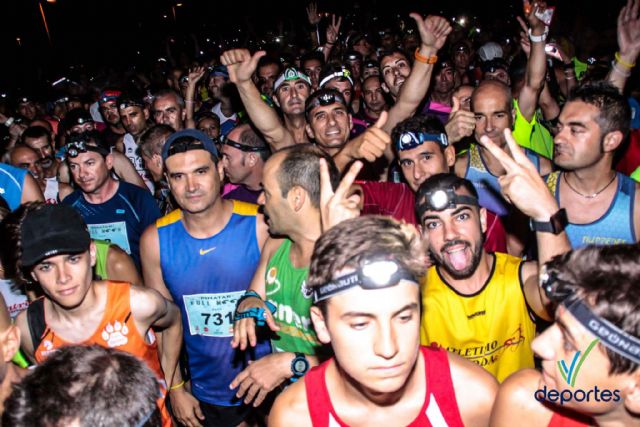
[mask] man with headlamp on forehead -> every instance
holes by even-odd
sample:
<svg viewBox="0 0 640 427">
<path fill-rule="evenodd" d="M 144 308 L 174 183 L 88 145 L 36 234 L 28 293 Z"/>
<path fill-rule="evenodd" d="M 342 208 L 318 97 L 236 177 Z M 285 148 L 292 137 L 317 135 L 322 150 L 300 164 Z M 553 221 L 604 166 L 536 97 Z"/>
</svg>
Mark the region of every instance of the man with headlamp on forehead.
<svg viewBox="0 0 640 427">
<path fill-rule="evenodd" d="M 491 254 L 482 249 L 483 233 L 486 229 L 486 210 L 479 205 L 477 192 L 471 182 L 449 173 L 432 176 L 422 184 L 416 197 L 416 209 L 422 228 L 424 237 L 428 239 L 430 253 L 437 264 L 428 270 L 423 285 L 423 305 L 421 339 L 423 345 L 437 345 L 466 357 L 484 367 L 500 381 L 520 369 L 533 366 L 533 354 L 530 347 L 535 334 L 534 315 L 546 320 L 550 318 L 546 308 L 547 301 L 538 286 L 538 268 L 553 256 L 571 249 L 563 227 L 567 226 L 566 213 L 544 187 L 544 183 L 534 166 L 514 140 L 509 131 L 504 131 L 513 159 L 487 137 L 482 137 L 482 143 L 500 162 L 508 173 L 500 181 L 503 195 L 531 219 L 531 225 L 536 234 L 538 246 L 538 261 L 527 261 L 499 252 Z"/>
<path fill-rule="evenodd" d="M 308 372 L 305 377 L 287 389 L 276 401 L 269 418 L 270 426 L 288 425 L 326 427 L 335 425 L 402 426 L 448 425 L 453 426 L 486 426 L 497 388 L 496 381 L 485 371 L 457 355 L 438 348 L 421 347 L 419 342 L 420 306 L 419 278 L 424 272 L 426 264 L 421 240 L 412 227 L 382 216 L 366 216 L 343 221 L 329 230 L 316 241 L 309 274 L 309 284 L 313 291 L 314 305 L 311 309 L 311 316 L 320 341 L 332 346 L 335 357 Z"/>
<path fill-rule="evenodd" d="M 555 305 L 555 323 L 533 341 L 533 349 L 542 360 L 542 372 L 534 370 L 523 370 L 509 377 L 501 387 L 492 416 L 492 425 L 499 427 L 513 425 L 513 408 L 518 408 L 520 426 L 578 427 L 591 425 L 608 426 L 636 426 L 640 424 L 640 387 L 638 381 L 638 367 L 640 363 L 640 327 L 638 320 L 640 293 L 640 246 L 623 244 L 606 247 L 589 246 L 556 257 L 547 263 L 540 277 L 540 286 Z M 579 365 L 569 365 L 572 360 Z"/>
</svg>

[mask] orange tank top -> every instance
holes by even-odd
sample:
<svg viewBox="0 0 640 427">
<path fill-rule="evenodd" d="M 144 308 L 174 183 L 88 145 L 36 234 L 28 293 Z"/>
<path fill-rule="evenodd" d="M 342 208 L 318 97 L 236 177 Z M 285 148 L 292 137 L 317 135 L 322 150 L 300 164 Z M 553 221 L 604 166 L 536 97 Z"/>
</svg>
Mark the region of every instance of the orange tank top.
<svg viewBox="0 0 640 427">
<path fill-rule="evenodd" d="M 130 295 L 131 283 L 106 281 L 107 293 L 107 301 L 102 320 L 92 335 L 84 341 L 79 343 L 68 342 L 59 336 L 47 325 L 38 346 L 35 350 L 34 356 L 37 362 L 41 363 L 50 355 L 63 346 L 72 345 L 97 345 L 107 348 L 112 348 L 129 353 L 143 360 L 156 375 L 161 385 L 162 397 L 159 401 L 159 406 L 162 412 L 163 426 L 171 426 L 171 419 L 165 406 L 166 386 L 163 373 L 160 364 L 156 339 L 152 329 L 148 331 L 146 340 L 138 331 L 132 317 L 130 301 Z"/>
</svg>

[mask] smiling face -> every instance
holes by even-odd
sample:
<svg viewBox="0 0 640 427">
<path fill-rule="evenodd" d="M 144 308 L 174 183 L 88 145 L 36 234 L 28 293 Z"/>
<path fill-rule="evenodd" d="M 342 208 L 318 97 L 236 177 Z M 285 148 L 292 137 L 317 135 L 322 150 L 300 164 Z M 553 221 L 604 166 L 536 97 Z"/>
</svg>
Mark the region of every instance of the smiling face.
<svg viewBox="0 0 640 427">
<path fill-rule="evenodd" d="M 443 150 L 437 142 L 431 141 L 427 141 L 415 148 L 398 152 L 398 161 L 405 179 L 412 190 L 416 193 L 422 183 L 432 176 L 441 173 L 448 173 L 450 168 L 455 163 L 455 149 L 451 145 Z"/>
<path fill-rule="evenodd" d="M 421 219 L 424 234 L 428 239 L 430 252 L 447 274 L 457 280 L 468 278 L 474 274 L 482 258 L 484 238 L 483 233 L 486 229 L 486 209 L 461 204 L 453 208 L 437 211 L 427 210 Z M 454 193 L 461 195 L 470 195 L 464 188 L 457 188 Z"/>
<path fill-rule="evenodd" d="M 485 135 L 491 139 L 497 146 L 506 147 L 506 140 L 504 134 L 504 130 L 508 128 L 511 129 L 513 124 L 512 105 L 506 87 L 499 83 L 496 83 L 478 87 L 473 93 L 472 98 L 472 109 L 475 115 L 476 123 L 474 133 L 476 141 L 480 141 L 482 136 Z"/>
<path fill-rule="evenodd" d="M 380 64 L 381 72 L 387 89 L 395 99 L 397 97 L 401 88 L 405 81 L 411 73 L 411 67 L 407 58 L 403 55 L 397 52 L 395 52 L 390 55 L 383 57 Z"/>
<path fill-rule="evenodd" d="M 314 108 L 308 113 L 309 121 L 307 127 L 307 131 L 310 137 L 315 139 L 316 144 L 320 146 L 323 150 L 330 150 L 332 155 L 348 141 L 350 132 L 352 127 L 352 119 L 346 108 L 343 104 L 337 102 L 324 106 L 321 105 Z"/>
<path fill-rule="evenodd" d="M 407 382 L 414 369 L 419 351 L 420 304 L 419 287 L 411 282 L 403 280 L 396 286 L 368 291 L 357 286 L 335 296 L 328 300 L 324 316 L 317 307 L 312 307 L 312 319 L 319 338 L 325 344 L 331 344 L 334 351 L 336 362 L 358 389 L 363 389 L 365 394 L 393 393 L 399 391 Z M 343 270 L 340 275 L 351 271 Z"/>
</svg>

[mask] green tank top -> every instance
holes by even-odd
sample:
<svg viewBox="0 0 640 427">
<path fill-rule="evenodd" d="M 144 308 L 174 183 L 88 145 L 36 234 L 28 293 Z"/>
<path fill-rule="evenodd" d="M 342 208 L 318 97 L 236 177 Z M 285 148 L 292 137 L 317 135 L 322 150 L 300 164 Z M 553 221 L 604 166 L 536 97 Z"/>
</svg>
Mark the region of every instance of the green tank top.
<svg viewBox="0 0 640 427">
<path fill-rule="evenodd" d="M 107 262 L 108 250 L 111 243 L 101 240 L 93 240 L 96 247 L 96 254 L 95 275 L 100 277 L 101 280 L 108 280 L 107 266 Z"/>
<path fill-rule="evenodd" d="M 298 352 L 311 355 L 315 355 L 320 344 L 317 339 L 310 317 L 310 308 L 312 304 L 312 293 L 306 286 L 306 280 L 308 273 L 308 268 L 294 268 L 291 263 L 290 256 L 291 240 L 285 239 L 267 264 L 265 280 L 266 284 L 266 299 L 276 306 L 275 320 L 279 323 L 281 329 L 272 341 L 272 345 L 275 351 L 288 352 Z"/>
</svg>

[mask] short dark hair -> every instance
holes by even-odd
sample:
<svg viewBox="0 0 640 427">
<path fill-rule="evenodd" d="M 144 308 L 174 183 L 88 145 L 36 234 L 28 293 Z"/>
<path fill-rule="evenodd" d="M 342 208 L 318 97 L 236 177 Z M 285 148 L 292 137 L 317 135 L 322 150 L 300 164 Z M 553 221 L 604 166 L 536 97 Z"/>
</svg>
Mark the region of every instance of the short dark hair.
<svg viewBox="0 0 640 427">
<path fill-rule="evenodd" d="M 378 62 L 379 62 L 381 68 L 382 66 L 382 62 L 384 58 L 388 56 L 392 56 L 393 54 L 397 54 L 402 55 L 409 63 L 410 61 L 410 56 L 404 51 L 398 48 L 394 48 L 394 49 L 382 51 L 379 56 Z"/>
<path fill-rule="evenodd" d="M 426 115 L 418 114 L 402 121 L 395 126 L 392 131 L 391 136 L 393 142 L 392 146 L 396 149 L 396 142 L 404 132 L 439 134 L 446 133 L 445 128 L 441 121 L 435 115 Z M 440 147 L 441 152 L 445 150 L 440 144 L 436 144 Z"/>
<path fill-rule="evenodd" d="M 257 153 L 263 161 L 267 161 L 271 154 L 270 148 L 262 136 L 251 122 L 242 132 L 238 142 L 245 146 L 252 147 L 262 148 L 262 150 Z"/>
<path fill-rule="evenodd" d="M 277 58 L 270 56 L 264 56 L 259 59 L 256 69 L 257 70 L 263 67 L 270 65 L 276 65 L 278 68 L 278 75 L 282 70 L 282 65 L 278 58 Z"/>
<path fill-rule="evenodd" d="M 353 72 L 350 66 L 344 63 L 333 61 L 326 64 L 321 71 L 319 78 L 320 81 L 324 80 L 324 78 L 331 75 L 335 73 L 342 73 L 346 69 L 353 77 Z M 333 77 L 330 81 L 336 78 L 340 82 L 349 82 L 353 87 L 353 80 L 351 81 L 345 77 Z"/>
<path fill-rule="evenodd" d="M 168 137 L 176 131 L 171 126 L 163 124 L 157 124 L 146 130 L 140 137 L 140 150 L 148 157 L 155 155 L 153 154 L 161 155 L 163 146 Z"/>
<path fill-rule="evenodd" d="M 312 60 L 316 60 L 320 61 L 321 65 L 325 65 L 325 60 L 324 55 L 320 52 L 316 51 L 312 51 L 312 52 L 305 53 L 301 58 L 300 63 L 303 69 L 304 67 L 304 62 Z"/>
<path fill-rule="evenodd" d="M 440 173 L 430 177 L 420 185 L 415 198 L 415 204 L 416 210 L 423 204 L 427 193 L 432 193 L 439 190 L 446 190 L 451 188 L 455 190 L 462 188 L 466 190 L 470 195 L 478 199 L 478 193 L 472 182 L 464 178 L 459 177 L 452 173 Z M 419 222 L 422 222 L 422 218 L 417 218 Z"/>
<path fill-rule="evenodd" d="M 620 245 L 588 246 L 559 255 L 551 259 L 546 265 L 547 273 L 554 274 L 568 292 L 582 300 L 596 314 L 634 337 L 640 337 L 640 244 L 618 244 Z M 632 373 L 638 369 L 638 364 L 610 350 L 605 348 L 611 364 L 609 374 Z"/>
<path fill-rule="evenodd" d="M 118 350 L 92 345 L 94 346 L 68 346 L 62 348 L 37 367 L 19 383 L 15 385 L 11 394 L 5 402 L 5 410 L 2 417 L 2 424 L 14 426 L 34 426 L 38 425 L 57 426 L 67 425 L 78 419 L 83 426 L 160 426 L 162 422 L 157 400 L 160 396 L 160 388 L 157 378 L 144 362 L 132 355 Z"/>
<path fill-rule="evenodd" d="M 593 81 L 582 84 L 573 89 L 566 102 L 583 102 L 595 106 L 600 112 L 595 120 L 598 124 L 602 132 L 603 136 L 612 131 L 620 131 L 625 138 L 630 130 L 631 111 L 628 103 L 624 96 L 610 83 L 606 81 Z"/>
<path fill-rule="evenodd" d="M 284 157 L 280 165 L 276 176 L 282 197 L 286 197 L 291 189 L 296 186 L 303 188 L 309 195 L 312 206 L 318 208 L 320 205 L 320 176 L 319 161 L 322 157 L 327 162 L 332 188 L 337 188 L 340 178 L 340 173 L 331 156 L 319 148 L 311 144 L 299 144 L 281 149 L 277 153 L 283 153 Z"/>
<path fill-rule="evenodd" d="M 408 225 L 386 216 L 366 215 L 360 217 L 343 221 L 328 230 L 316 241 L 309 269 L 307 286 L 311 288 L 321 286 L 333 280 L 336 272 L 346 267 L 356 268 L 362 266 L 370 257 L 383 255 L 392 259 L 410 271 L 417 278 L 422 277 L 427 269 L 425 241 L 421 238 L 412 225 Z M 324 310 L 323 300 L 319 306 Z"/>
<path fill-rule="evenodd" d="M 24 142 L 27 138 L 34 139 L 38 139 L 46 136 L 48 142 L 51 143 L 52 141 L 51 135 L 49 131 L 45 127 L 39 126 L 34 126 L 26 128 L 21 137 L 21 141 Z"/>
</svg>

